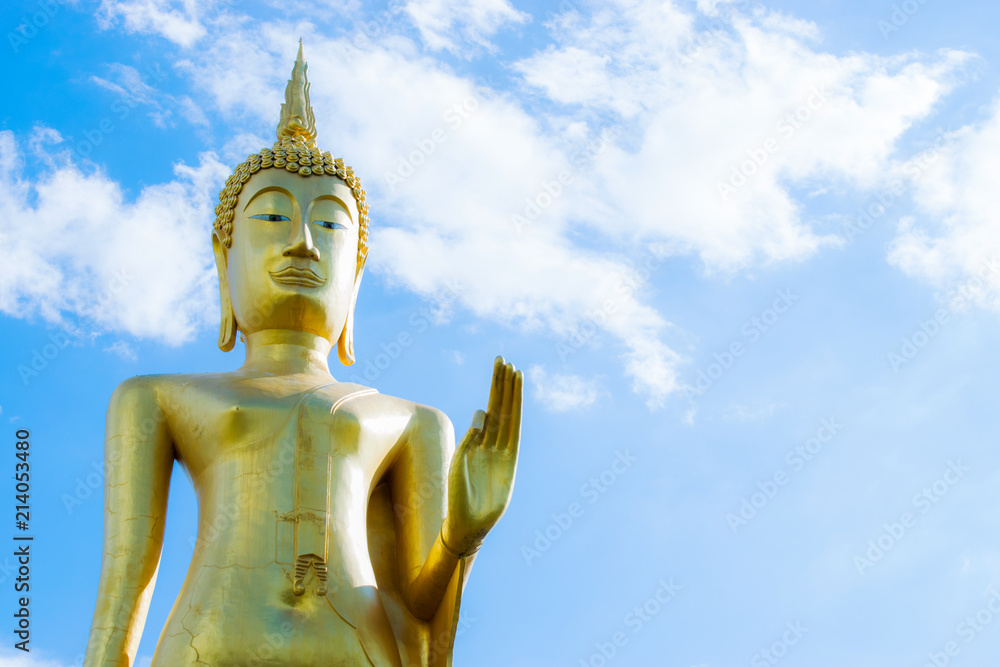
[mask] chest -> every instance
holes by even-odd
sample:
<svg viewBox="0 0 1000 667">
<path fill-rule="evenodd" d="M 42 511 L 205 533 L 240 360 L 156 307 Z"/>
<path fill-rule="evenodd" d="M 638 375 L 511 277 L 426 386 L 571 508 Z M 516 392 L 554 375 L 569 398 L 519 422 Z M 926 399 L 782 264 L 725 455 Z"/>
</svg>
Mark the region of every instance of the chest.
<svg viewBox="0 0 1000 667">
<path fill-rule="evenodd" d="M 293 391 L 288 387 L 254 384 L 237 385 L 221 391 L 202 392 L 186 397 L 182 410 L 177 411 L 181 418 L 171 425 L 178 456 L 194 475 L 220 460 L 240 459 L 271 460 L 287 464 L 294 462 L 296 469 L 308 474 L 327 475 L 332 467 L 343 461 L 358 461 L 365 449 L 363 419 L 354 411 L 343 409 L 353 401 L 376 392 L 356 385 L 336 384 Z"/>
</svg>

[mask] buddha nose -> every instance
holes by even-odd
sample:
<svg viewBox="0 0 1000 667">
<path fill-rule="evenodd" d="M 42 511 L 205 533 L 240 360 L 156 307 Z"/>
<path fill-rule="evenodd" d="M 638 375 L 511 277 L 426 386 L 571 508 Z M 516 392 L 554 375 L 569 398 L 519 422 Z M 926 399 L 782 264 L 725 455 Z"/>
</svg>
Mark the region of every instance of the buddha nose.
<svg viewBox="0 0 1000 667">
<path fill-rule="evenodd" d="M 320 251 L 313 245 L 312 235 L 308 223 L 303 220 L 293 222 L 292 227 L 292 234 L 290 239 L 283 251 L 283 256 L 290 257 L 298 257 L 309 258 L 318 261 L 320 260 Z"/>
</svg>

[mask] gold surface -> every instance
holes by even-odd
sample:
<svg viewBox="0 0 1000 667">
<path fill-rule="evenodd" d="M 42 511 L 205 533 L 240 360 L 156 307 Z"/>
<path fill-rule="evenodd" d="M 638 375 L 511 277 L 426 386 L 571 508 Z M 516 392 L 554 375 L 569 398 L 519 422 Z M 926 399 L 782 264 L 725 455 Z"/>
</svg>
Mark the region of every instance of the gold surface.
<svg viewBox="0 0 1000 667">
<path fill-rule="evenodd" d="M 238 332 L 247 345 L 244 365 L 230 373 L 140 376 L 124 381 L 112 395 L 107 415 L 104 553 L 98 596 L 84 666 L 133 665 L 160 561 L 170 476 L 176 459 L 191 478 L 199 503 L 198 538 L 184 584 L 157 643 L 152 667 L 417 666 L 450 665 L 462 589 L 476 551 L 510 502 L 520 438 L 522 374 L 497 357 L 486 411 L 477 411 L 457 450 L 452 424 L 441 411 L 332 378 L 327 359 L 335 344 L 344 363 L 353 363 L 353 312 L 366 256 L 367 206 L 354 173 L 315 148 L 315 127 L 301 47 L 282 109 L 276 149 L 248 158 L 220 196 L 218 213 L 232 212 L 212 233 L 222 301 L 220 348 L 232 349 Z M 295 171 L 281 167 L 294 157 L 300 166 Z"/>
</svg>

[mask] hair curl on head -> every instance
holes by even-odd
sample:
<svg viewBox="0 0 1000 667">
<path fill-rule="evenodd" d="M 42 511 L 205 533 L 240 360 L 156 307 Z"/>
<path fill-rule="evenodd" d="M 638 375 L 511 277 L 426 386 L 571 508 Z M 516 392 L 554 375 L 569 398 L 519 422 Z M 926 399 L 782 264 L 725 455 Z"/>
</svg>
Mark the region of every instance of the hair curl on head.
<svg viewBox="0 0 1000 667">
<path fill-rule="evenodd" d="M 349 187 L 355 199 L 359 215 L 359 238 L 357 259 L 358 267 L 363 266 L 367 256 L 369 228 L 368 208 L 360 180 L 351 167 L 345 165 L 342 158 L 333 158 L 330 152 L 321 152 L 314 143 L 306 141 L 299 137 L 294 138 L 286 136 L 275 142 L 272 149 L 265 148 L 256 154 L 249 155 L 247 159 L 236 167 L 219 196 L 220 203 L 215 207 L 216 218 L 213 227 L 225 247 L 230 248 L 236 203 L 243 188 L 253 175 L 266 168 L 283 168 L 304 177 L 315 176 L 332 176 L 340 179 Z"/>
<path fill-rule="evenodd" d="M 321 152 L 316 143 L 317 134 L 314 114 L 309 97 L 310 85 L 307 78 L 307 65 L 303 59 L 302 40 L 292 72 L 292 78 L 288 80 L 277 130 L 277 139 L 272 148 L 264 148 L 259 153 L 249 155 L 246 160 L 237 166 L 219 195 L 220 202 L 215 208 L 216 218 L 214 224 L 215 233 L 226 248 L 231 246 L 235 206 L 244 185 L 261 169 L 282 168 L 304 177 L 317 176 L 330 176 L 340 178 L 351 189 L 359 214 L 359 235 L 357 265 L 359 272 L 367 257 L 369 228 L 368 208 L 360 180 L 341 158 L 334 159 L 330 152 Z"/>
</svg>

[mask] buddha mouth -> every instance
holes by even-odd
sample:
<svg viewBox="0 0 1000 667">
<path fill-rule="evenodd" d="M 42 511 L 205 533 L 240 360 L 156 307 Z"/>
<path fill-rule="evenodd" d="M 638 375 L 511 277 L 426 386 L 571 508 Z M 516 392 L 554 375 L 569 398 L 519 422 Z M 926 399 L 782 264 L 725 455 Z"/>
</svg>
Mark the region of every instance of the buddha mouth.
<svg viewBox="0 0 1000 667">
<path fill-rule="evenodd" d="M 320 277 L 317 273 L 307 268 L 298 268 L 291 266 L 270 274 L 273 280 L 279 284 L 304 287 L 318 287 L 324 283 L 325 279 Z"/>
</svg>

